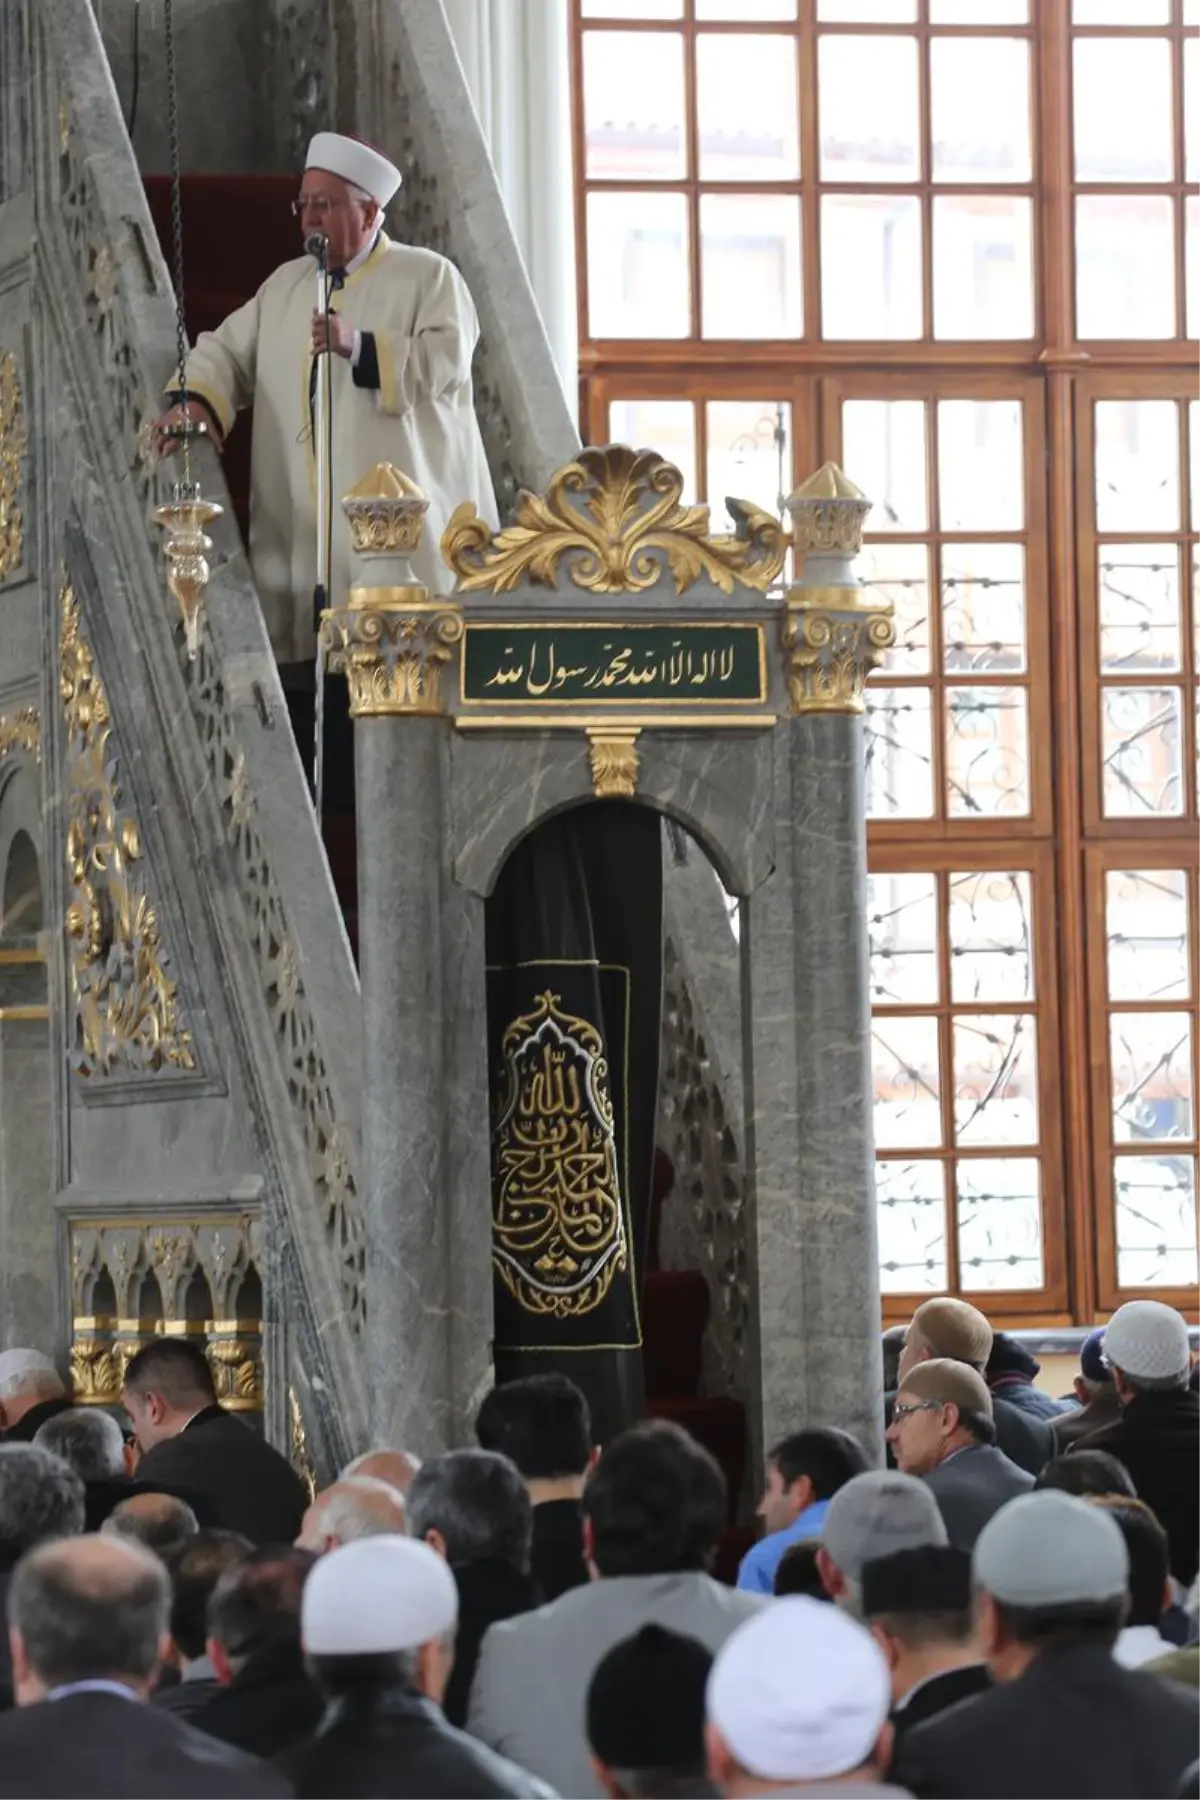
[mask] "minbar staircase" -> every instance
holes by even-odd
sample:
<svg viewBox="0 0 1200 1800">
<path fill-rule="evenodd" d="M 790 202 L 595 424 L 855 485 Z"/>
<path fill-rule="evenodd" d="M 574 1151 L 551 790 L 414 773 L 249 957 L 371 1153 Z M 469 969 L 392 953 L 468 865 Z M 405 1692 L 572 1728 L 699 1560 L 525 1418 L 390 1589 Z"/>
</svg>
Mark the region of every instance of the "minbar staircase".
<svg viewBox="0 0 1200 1800">
<path fill-rule="evenodd" d="M 662 1270 L 658 1260 L 658 1227 L 668 1182 L 660 1178 L 652 1213 L 643 1302 L 647 1414 L 680 1423 L 711 1450 L 725 1472 L 730 1494 L 730 1522 L 717 1570 L 730 1580 L 750 1534 L 736 1528 L 735 1517 L 745 1474 L 745 1409 L 740 1401 L 700 1394 L 703 1341 L 711 1307 L 710 1288 L 699 1270 Z M 298 189 L 295 176 L 193 175 L 182 177 L 183 254 L 185 318 L 190 341 L 215 326 L 253 295 L 272 270 L 299 253 L 297 226 L 289 207 Z M 357 954 L 356 847 L 353 818 L 325 817 L 325 849 L 351 941 Z M 229 435 L 223 457 L 226 478 L 244 542 L 248 542 L 251 417 L 241 414 Z M 168 267 L 173 269 L 171 187 L 164 175 L 145 178 L 147 198 Z M 312 768 L 312 703 L 289 693 L 289 706 L 302 762 Z"/>
</svg>

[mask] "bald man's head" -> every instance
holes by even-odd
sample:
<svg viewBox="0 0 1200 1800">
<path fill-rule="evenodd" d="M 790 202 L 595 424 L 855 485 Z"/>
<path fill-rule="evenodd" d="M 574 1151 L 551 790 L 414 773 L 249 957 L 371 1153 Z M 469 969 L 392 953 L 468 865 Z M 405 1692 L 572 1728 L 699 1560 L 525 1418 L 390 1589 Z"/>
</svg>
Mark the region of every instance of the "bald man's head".
<svg viewBox="0 0 1200 1800">
<path fill-rule="evenodd" d="M 134 1540 L 162 1558 L 176 1554 L 199 1529 L 197 1518 L 189 1505 L 176 1497 L 159 1493 L 136 1494 L 118 1504 L 100 1528 L 105 1536 L 117 1536 Z"/>
<path fill-rule="evenodd" d="M 365 1453 L 355 1458 L 342 1470 L 339 1481 L 354 1477 L 365 1477 L 384 1482 L 402 1494 L 406 1493 L 421 1464 L 420 1459 L 404 1451 L 382 1449 Z"/>
<path fill-rule="evenodd" d="M 385 1535 L 404 1535 L 407 1530 L 406 1506 L 399 1492 L 387 1483 L 367 1476 L 356 1475 L 334 1483 L 316 1498 L 305 1514 L 296 1545 L 319 1555 L 356 1539 Z"/>
<path fill-rule="evenodd" d="M 25 1555 L 11 1579 L 8 1604 L 13 1655 L 14 1689 L 18 1705 L 32 1705 L 56 1687 L 87 1680 L 103 1679 L 121 1682 L 141 1696 L 149 1692 L 166 1649 L 170 1594 L 169 1580 L 161 1562 L 141 1544 L 112 1536 L 89 1535 L 46 1544 Z"/>
</svg>

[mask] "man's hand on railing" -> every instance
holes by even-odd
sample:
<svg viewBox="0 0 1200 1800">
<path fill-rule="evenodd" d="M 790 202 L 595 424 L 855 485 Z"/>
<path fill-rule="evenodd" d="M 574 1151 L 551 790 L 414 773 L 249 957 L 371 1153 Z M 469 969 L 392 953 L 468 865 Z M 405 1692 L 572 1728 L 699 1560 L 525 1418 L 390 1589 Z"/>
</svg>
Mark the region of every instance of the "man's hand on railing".
<svg viewBox="0 0 1200 1800">
<path fill-rule="evenodd" d="M 157 456 L 162 457 L 177 453 L 183 439 L 179 434 L 186 423 L 190 422 L 203 428 L 203 433 L 219 452 L 223 447 L 223 435 L 215 418 L 205 403 L 194 396 L 185 404 L 177 403 L 154 421 L 152 429 L 152 445 Z"/>
</svg>

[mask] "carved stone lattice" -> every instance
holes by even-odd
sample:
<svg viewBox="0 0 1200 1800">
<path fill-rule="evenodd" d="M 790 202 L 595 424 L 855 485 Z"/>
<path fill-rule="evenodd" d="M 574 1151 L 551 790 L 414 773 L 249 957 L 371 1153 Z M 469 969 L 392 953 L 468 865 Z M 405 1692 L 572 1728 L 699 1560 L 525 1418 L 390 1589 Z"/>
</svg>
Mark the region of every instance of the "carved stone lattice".
<svg viewBox="0 0 1200 1800">
<path fill-rule="evenodd" d="M 24 557 L 24 519 L 23 506 L 24 470 L 28 444 L 28 434 L 16 356 L 10 351 L 0 356 L 0 582 L 21 568 Z"/>
<path fill-rule="evenodd" d="M 71 1063 L 80 1076 L 91 1079 L 195 1069 L 191 1035 L 182 1022 L 175 984 L 168 976 L 158 917 L 133 866 L 143 856 L 136 821 L 121 809 L 108 697 L 82 629 L 74 589 L 65 580 L 60 591 L 60 688 L 65 717 L 67 818 L 66 851 L 68 898 L 65 921 L 68 952 Z"/>
<path fill-rule="evenodd" d="M 631 593 L 653 588 L 668 572 L 677 595 L 704 578 L 729 595 L 737 583 L 764 592 L 781 572 L 788 543 L 775 517 L 748 503 L 728 502 L 738 523 L 736 535 L 711 535 L 707 506 L 682 506 L 683 479 L 678 469 L 653 453 L 618 445 L 588 449 L 553 475 L 544 496 L 521 492 L 512 524 L 493 535 L 468 501 L 454 511 L 442 539 L 443 558 L 458 578 L 459 591 L 508 592 L 525 583 L 554 587 L 562 571 L 576 587 L 590 593 Z"/>
<path fill-rule="evenodd" d="M 349 1136 L 337 1121 L 330 1081 L 288 926 L 285 904 L 274 877 L 245 770 L 245 757 L 236 739 L 210 637 L 201 640 L 197 661 L 185 664 L 193 713 L 213 778 L 234 863 L 248 931 L 259 968 L 290 1098 L 304 1136 L 325 1235 L 337 1264 L 341 1294 L 354 1331 L 361 1331 L 365 1316 L 365 1229 L 357 1191 Z"/>
<path fill-rule="evenodd" d="M 669 934 L 665 937 L 662 1058 L 659 1099 L 660 1139 L 671 1158 L 676 1172 L 675 1189 L 663 1208 L 660 1252 L 664 1267 L 700 1267 L 709 1285 L 713 1303 L 704 1349 L 704 1384 L 707 1391 L 746 1398 L 746 1345 L 750 1308 L 750 1288 L 745 1240 L 744 1173 L 741 1151 L 726 1115 L 721 1092 L 695 1012 L 678 948 Z"/>
<path fill-rule="evenodd" d="M 11 716 L 0 714 L 0 760 L 17 753 L 25 753 L 40 761 L 42 744 L 41 715 L 37 708 L 27 706 Z"/>
</svg>

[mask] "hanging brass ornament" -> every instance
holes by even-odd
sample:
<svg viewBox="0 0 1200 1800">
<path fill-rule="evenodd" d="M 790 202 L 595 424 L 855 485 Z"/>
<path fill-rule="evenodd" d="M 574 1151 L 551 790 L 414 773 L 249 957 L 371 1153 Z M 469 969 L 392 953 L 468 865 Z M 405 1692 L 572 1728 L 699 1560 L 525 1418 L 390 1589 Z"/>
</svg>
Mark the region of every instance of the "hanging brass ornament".
<svg viewBox="0 0 1200 1800">
<path fill-rule="evenodd" d="M 224 508 L 216 502 L 203 499 L 197 482 L 185 481 L 172 484 L 170 501 L 155 507 L 153 519 L 167 531 L 163 552 L 167 567 L 167 585 L 180 607 L 184 622 L 188 659 L 194 662 L 198 651 L 200 615 L 203 597 L 211 572 L 208 555 L 214 545 L 204 529 L 224 514 Z"/>
</svg>

